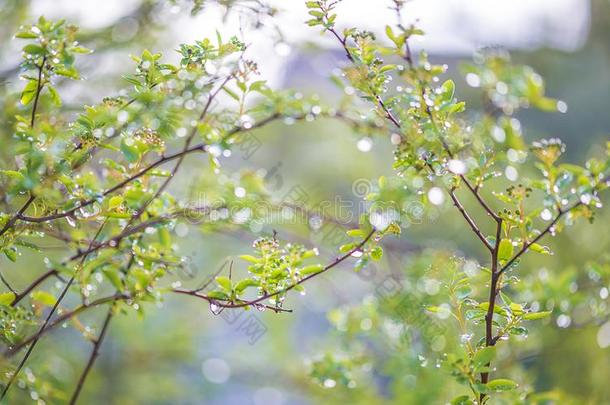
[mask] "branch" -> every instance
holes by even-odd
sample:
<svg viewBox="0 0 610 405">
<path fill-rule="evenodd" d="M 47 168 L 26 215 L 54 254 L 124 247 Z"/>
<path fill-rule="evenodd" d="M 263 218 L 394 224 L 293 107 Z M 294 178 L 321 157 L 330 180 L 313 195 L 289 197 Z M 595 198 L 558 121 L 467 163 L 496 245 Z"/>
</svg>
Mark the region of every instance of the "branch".
<svg viewBox="0 0 610 405">
<path fill-rule="evenodd" d="M 52 269 L 44 273 L 36 279 L 30 284 L 20 293 L 16 293 L 13 301 L 10 305 L 14 307 L 25 297 L 40 284 L 48 278 L 58 274 L 58 270 Z"/>
<path fill-rule="evenodd" d="M 536 243 L 551 231 L 551 230 L 557 223 L 563 215 L 583 204 L 583 203 L 579 201 L 566 210 L 559 209 L 558 214 L 548 226 L 537 236 L 533 240 L 529 242 L 524 241 L 522 249 L 518 252 L 500 269 L 499 274 L 503 273 L 510 268 L 512 264 L 528 250 L 530 246 Z"/>
<path fill-rule="evenodd" d="M 33 128 L 35 123 L 35 118 L 39 99 L 42 88 L 43 87 L 42 82 L 42 78 L 45 62 L 46 64 L 46 55 L 43 57 L 41 65 L 39 67 L 38 74 L 37 87 L 33 106 L 32 110 L 30 123 L 30 127 Z"/>
<path fill-rule="evenodd" d="M 374 228 L 359 244 L 342 256 L 337 258 L 318 272 L 309 275 L 283 289 L 271 293 L 267 293 L 253 300 L 247 301 L 241 301 L 237 303 L 233 302 L 225 302 L 197 293 L 193 294 L 194 291 L 173 289 L 172 292 L 196 296 L 220 307 L 225 308 L 239 308 L 249 306 L 253 306 L 265 300 L 289 291 L 311 279 L 335 267 L 347 259 L 354 253 L 360 251 L 364 245 L 368 242 L 375 232 Z M 271 307 L 271 309 L 276 309 L 275 307 Z"/>
<path fill-rule="evenodd" d="M 80 377 L 74 392 L 69 403 L 72 405 L 76 404 L 79 395 L 84 385 L 84 383 L 95 361 L 99 354 L 99 350 L 107 331 L 109 325 L 113 315 L 113 307 L 111 306 L 108 311 L 104 322 L 102 328 L 98 337 L 94 343 L 94 347 L 92 351 L 87 364 Z"/>
<path fill-rule="evenodd" d="M 148 166 L 109 189 L 108 189 L 101 194 L 102 197 L 106 196 L 119 190 L 135 180 L 141 177 L 158 166 L 185 155 L 196 152 L 205 152 L 207 144 L 199 144 L 184 151 L 178 152 L 167 156 L 163 156 Z M 19 214 L 18 219 L 28 222 L 38 223 L 45 222 L 73 215 L 76 211 L 97 201 L 99 199 L 93 198 L 82 202 L 75 207 L 69 210 L 63 212 L 41 217 L 30 217 Z"/>
<path fill-rule="evenodd" d="M 0 231 L 0 236 L 7 232 L 17 221 L 32 203 L 34 202 L 35 198 L 32 194 L 26 202 L 18 211 L 16 214 L 11 217 Z"/>
<path fill-rule="evenodd" d="M 84 255 L 81 261 L 79 268 L 77 269 L 64 288 L 51 309 L 39 331 L 40 332 L 46 328 L 55 312 L 66 295 L 76 276 L 83 265 L 88 255 Z M 21 370 L 34 349 L 39 339 L 37 336 L 32 342 L 26 353 L 19 364 L 16 370 L 12 374 L 0 397 L 0 401 L 2 401 Z M 106 222 L 103 222 L 93 239 L 93 241 L 99 236 Z"/>
<path fill-rule="evenodd" d="M 4 352 L 4 356 L 11 357 L 29 344 L 38 339 L 45 334 L 64 323 L 66 321 L 76 316 L 87 309 L 94 308 L 105 304 L 110 303 L 132 299 L 130 295 L 120 293 L 98 299 L 89 303 L 83 304 L 70 311 L 66 312 L 59 316 L 53 321 L 47 324 L 46 327 L 42 328 L 32 335 L 26 338 L 19 343 Z"/>
<path fill-rule="evenodd" d="M 383 111 L 388 119 L 399 129 L 401 129 L 401 124 L 399 120 L 394 116 L 389 108 L 385 104 L 382 99 L 380 95 L 375 92 L 371 90 L 371 94 L 372 93 L 378 105 Z M 328 31 L 332 33 L 340 43 L 346 53 L 347 58 L 352 64 L 356 64 L 356 62 L 350 51 L 348 47 L 346 38 L 339 35 L 334 28 L 329 28 Z"/>
<path fill-rule="evenodd" d="M 467 212 L 455 194 L 455 187 L 449 190 L 449 194 L 455 205 L 459 211 L 463 216 L 474 232 L 489 251 L 491 251 L 494 249 L 478 227 L 474 221 Z"/>
</svg>

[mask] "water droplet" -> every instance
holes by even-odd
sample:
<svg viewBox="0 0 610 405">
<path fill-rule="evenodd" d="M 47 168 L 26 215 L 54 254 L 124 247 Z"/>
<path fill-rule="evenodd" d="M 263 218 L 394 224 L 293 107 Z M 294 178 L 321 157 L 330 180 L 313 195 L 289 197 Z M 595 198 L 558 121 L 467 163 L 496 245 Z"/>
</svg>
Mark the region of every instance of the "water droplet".
<svg viewBox="0 0 610 405">
<path fill-rule="evenodd" d="M 428 198 L 431 203 L 435 205 L 441 205 L 444 201 L 444 194 L 442 190 L 438 187 L 432 187 L 428 192 Z"/>
<path fill-rule="evenodd" d="M 553 215 L 551 211 L 549 209 L 545 209 L 541 212 L 540 216 L 543 220 L 547 221 L 551 220 Z"/>
<path fill-rule="evenodd" d="M 447 166 L 448 170 L 455 174 L 461 175 L 466 173 L 466 166 L 464 162 L 460 160 L 454 159 L 453 159 L 448 162 Z"/>
<path fill-rule="evenodd" d="M 357 147 L 359 151 L 364 152 L 369 152 L 372 148 L 373 144 L 371 138 L 367 137 L 364 137 L 357 142 Z"/>
</svg>

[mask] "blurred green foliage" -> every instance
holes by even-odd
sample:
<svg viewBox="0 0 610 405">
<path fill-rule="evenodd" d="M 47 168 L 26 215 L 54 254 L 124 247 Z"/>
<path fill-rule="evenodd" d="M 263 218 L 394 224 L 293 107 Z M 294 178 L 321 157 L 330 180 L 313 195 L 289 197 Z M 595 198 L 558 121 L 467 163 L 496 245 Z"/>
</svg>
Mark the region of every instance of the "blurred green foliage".
<svg viewBox="0 0 610 405">
<path fill-rule="evenodd" d="M 269 89 L 254 63 L 242 58 L 243 38 L 213 38 L 179 46 L 180 64 L 165 63 L 162 54 L 145 51 L 167 28 L 154 17 L 164 2 L 143 1 L 129 16 L 139 21 L 137 35 L 119 44 L 111 34 L 118 22 L 100 30 L 80 30 L 75 38 L 96 53 L 72 59 L 71 52 L 85 51 L 61 28 L 41 19 L 42 32 L 68 39 L 58 61 L 47 67 L 38 48 L 24 48 L 27 80 L 18 93 L 6 83 L 19 75 L 15 67 L 2 72 L 1 99 L 2 227 L 25 200 L 22 193 L 35 192 L 41 203 L 33 202 L 24 215 L 34 218 L 68 213 L 57 227 L 32 226 L 2 235 L 1 273 L 18 292 L 44 271 L 59 270 L 18 306 L 10 306 L 16 296 L 6 287 L 0 297 L 2 342 L 9 348 L 38 329 L 67 279 L 75 273 L 77 286 L 59 308 L 59 314 L 109 294 L 125 294 L 80 399 L 81 403 L 415 403 L 468 403 L 482 391 L 491 395 L 491 403 L 607 403 L 610 399 L 607 383 L 610 337 L 608 298 L 610 275 L 608 212 L 592 210 L 609 198 L 597 195 L 600 176 L 607 172 L 603 141 L 608 139 L 609 55 L 610 3 L 593 0 L 592 31 L 585 47 L 571 55 L 549 50 L 508 54 L 489 49 L 445 73 L 454 80 L 434 81 L 448 68 L 432 63 L 442 56 L 413 55 L 409 63 L 400 53 L 410 37 L 422 34 L 416 27 L 389 28 L 386 33 L 394 48 L 379 48 L 374 34 L 345 28 L 340 15 L 331 18 L 312 1 L 312 27 L 335 28 L 352 61 L 334 81 L 345 95 L 338 110 L 324 102 L 326 97 Z M 577 191 L 578 210 L 569 212 L 568 229 L 556 238 L 529 246 L 534 252 L 506 271 L 496 313 L 499 347 L 483 348 L 490 265 L 475 235 L 447 199 L 438 204 L 432 188 L 465 187 L 454 179 L 463 169 L 466 165 L 469 180 L 491 199 L 505 226 L 497 254 L 502 267 L 543 224 Z M 9 403 L 67 403 L 101 326 L 104 310 L 92 308 L 43 338 L 9 394 Z M 164 161 L 190 137 L 189 122 L 197 117 L 207 99 L 217 88 L 231 106 L 219 108 L 197 124 L 197 139 L 210 144 L 205 166 L 200 158 L 184 161 L 188 181 L 177 179 L 166 191 L 162 185 L 173 173 L 156 167 L 123 193 L 105 193 L 151 162 Z M 79 78 L 74 66 L 92 67 L 87 59 L 126 48 L 136 49 L 135 66 L 122 70 L 123 77 L 102 77 L 101 85 L 129 91 L 90 91 L 85 109 L 59 103 L 64 77 Z M 5 1 L 0 8 L 5 25 L 0 29 L 3 42 L 38 17 L 28 2 Z M 338 205 L 334 195 L 359 204 L 365 196 L 367 216 L 340 222 L 353 230 L 334 239 L 327 231 Z M 77 265 L 65 265 L 65 257 L 97 246 L 90 241 L 101 223 L 99 238 L 125 247 L 125 251 L 108 250 Z M 301 289 L 300 280 L 323 271 L 325 264 L 304 265 L 300 262 L 315 255 L 318 262 L 331 264 L 344 253 L 355 263 L 356 274 L 338 268 Z M 363 249 L 359 243 L 373 228 L 395 227 L 386 215 L 389 209 L 403 212 L 401 237 L 376 238 Z M 253 290 L 272 299 L 240 316 L 222 304 L 246 304 Z M 240 134 L 269 121 L 272 126 L 253 132 L 262 145 L 251 157 Z M 477 223 L 489 220 L 473 196 L 462 199 Z M 297 188 L 306 194 L 308 208 L 285 203 Z M 388 91 L 388 77 L 401 78 L 412 91 Z M 140 233 L 113 239 L 128 227 L 136 214 Z M 491 360 L 492 381 L 485 387 L 476 384 Z M 352 181 L 369 178 L 366 193 L 355 192 Z M 375 146 L 363 155 L 352 133 Z M 188 12 L 205 13 L 205 1 L 186 4 Z M 35 96 L 40 95 L 38 121 L 29 116 Z M 564 111 L 567 105 L 570 113 L 549 115 L 524 108 Z M 249 16 L 255 20 L 276 11 L 264 8 Z M 446 147 L 470 155 L 447 158 Z M 572 224 L 577 216 L 596 219 L 593 226 L 583 221 Z M 166 294 L 171 290 L 188 291 L 189 298 Z M 436 137 L 439 128 L 447 134 L 447 146 Z M 30 37 L 39 34 L 26 27 L 20 36 Z M 512 180 L 512 166 L 518 167 L 519 183 Z M 312 202 L 334 200 L 331 209 Z M 283 291 L 293 285 L 304 297 Z M 268 234 L 251 248 L 257 233 Z M 482 228 L 485 235 L 494 235 L 492 226 Z M 591 152 L 596 157 L 576 167 Z M 228 266 L 225 257 L 241 255 Z M 261 4 L 247 1 L 245 9 Z"/>
</svg>

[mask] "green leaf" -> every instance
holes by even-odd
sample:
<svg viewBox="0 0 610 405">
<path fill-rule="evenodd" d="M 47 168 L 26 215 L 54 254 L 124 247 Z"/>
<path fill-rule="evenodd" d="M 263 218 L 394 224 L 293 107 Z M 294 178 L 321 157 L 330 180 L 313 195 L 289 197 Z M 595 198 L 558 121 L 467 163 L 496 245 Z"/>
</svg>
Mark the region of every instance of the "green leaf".
<svg viewBox="0 0 610 405">
<path fill-rule="evenodd" d="M 523 319 L 528 320 L 537 320 L 545 318 L 551 315 L 552 311 L 542 311 L 538 312 L 535 312 L 527 313 L 523 315 Z"/>
<path fill-rule="evenodd" d="M 34 98 L 36 94 L 38 85 L 36 80 L 30 80 L 26 85 L 23 90 L 21 96 L 21 104 L 26 105 L 28 105 Z"/>
<path fill-rule="evenodd" d="M 7 258 L 13 262 L 15 262 L 17 258 L 17 253 L 15 249 L 13 248 L 7 248 L 3 250 L 3 252 Z"/>
<path fill-rule="evenodd" d="M 535 252 L 548 255 L 552 255 L 553 254 L 549 247 L 545 246 L 535 243 L 531 244 L 528 248 Z"/>
<path fill-rule="evenodd" d="M 55 87 L 49 85 L 47 88 L 49 91 L 51 98 L 52 102 L 57 106 L 61 106 L 62 102 L 61 101 L 61 97 L 60 97 L 58 92 Z"/>
<path fill-rule="evenodd" d="M 299 271 L 302 276 L 305 276 L 311 274 L 317 273 L 323 270 L 324 266 L 320 264 L 315 264 L 317 265 L 311 265 L 304 267 L 301 269 Z"/>
<path fill-rule="evenodd" d="M 357 245 L 356 243 L 350 243 L 348 244 L 347 244 L 340 246 L 339 251 L 343 253 L 346 253 L 354 249 Z"/>
<path fill-rule="evenodd" d="M 38 38 L 38 34 L 36 34 L 30 31 L 22 31 L 15 34 L 15 38 L 24 39 L 34 39 Z"/>
<path fill-rule="evenodd" d="M 239 281 L 235 286 L 235 291 L 239 293 L 243 292 L 246 288 L 251 287 L 257 287 L 261 284 L 257 281 L 252 279 L 246 279 Z"/>
<path fill-rule="evenodd" d="M 35 301 L 47 306 L 54 306 L 56 302 L 56 299 L 54 295 L 45 291 L 35 291 L 30 294 L 31 298 Z"/>
<path fill-rule="evenodd" d="M 215 279 L 219 286 L 223 288 L 225 290 L 229 292 L 233 291 L 232 290 L 232 284 L 231 280 L 227 277 L 223 276 L 217 276 Z"/>
<path fill-rule="evenodd" d="M 496 352 L 496 348 L 492 346 L 488 346 L 483 348 L 476 352 L 473 358 L 473 365 L 476 370 L 487 365 L 495 358 Z"/>
<path fill-rule="evenodd" d="M 509 332 L 510 334 L 520 336 L 527 336 L 529 332 L 528 329 L 520 326 L 518 326 L 510 329 Z"/>
<path fill-rule="evenodd" d="M 377 261 L 381 259 L 383 255 L 383 249 L 379 246 L 377 246 L 373 248 L 370 253 L 372 259 Z"/>
<path fill-rule="evenodd" d="M 73 79 L 79 79 L 79 74 L 77 70 L 73 68 L 69 68 L 67 69 L 63 68 L 59 68 L 54 71 L 56 73 L 55 74 L 59 75 Z"/>
<path fill-rule="evenodd" d="M 490 391 L 497 392 L 509 391 L 515 389 L 518 385 L 518 384 L 511 380 L 507 379 L 496 379 L 487 383 L 487 387 Z"/>
<path fill-rule="evenodd" d="M 505 262 L 509 260 L 513 255 L 514 247 L 513 249 L 512 241 L 509 239 L 502 239 L 499 246 L 498 253 L 498 259 L 503 262 Z"/>
<path fill-rule="evenodd" d="M 15 300 L 15 294 L 12 292 L 6 292 L 0 294 L 0 305 L 8 306 L 9 305 Z"/>
<path fill-rule="evenodd" d="M 161 245 L 167 248 L 171 247 L 172 238 L 171 240 L 171 234 L 168 228 L 164 227 L 159 227 L 158 230 L 158 235 Z"/>
<path fill-rule="evenodd" d="M 453 99 L 455 91 L 455 83 L 450 79 L 446 81 L 445 81 L 441 87 L 441 96 L 443 101 L 446 102 L 450 101 Z"/>
<path fill-rule="evenodd" d="M 225 300 L 229 298 L 229 295 L 223 291 L 215 290 L 210 292 L 207 295 L 209 298 Z"/>
<path fill-rule="evenodd" d="M 122 143 L 121 141 L 120 149 L 123 154 L 127 160 L 128 162 L 133 163 L 137 161 L 140 157 L 140 153 L 138 149 L 133 145 L 128 145 L 124 139 Z"/>
<path fill-rule="evenodd" d="M 28 44 L 23 47 L 23 51 L 29 54 L 33 54 L 35 55 L 42 54 L 45 52 L 44 48 L 38 45 L 34 44 Z"/>
<path fill-rule="evenodd" d="M 260 263 L 261 261 L 261 259 L 251 255 L 240 255 L 239 258 L 246 261 L 253 263 Z"/>
<path fill-rule="evenodd" d="M 114 196 L 108 200 L 108 209 L 114 209 L 120 206 L 123 202 L 123 197 L 121 196 Z"/>
<path fill-rule="evenodd" d="M 24 178 L 23 174 L 17 171 L 9 170 L 0 170 L 0 174 L 1 174 L 14 179 L 17 180 L 23 180 Z"/>
<path fill-rule="evenodd" d="M 462 395 L 453 399 L 450 403 L 452 405 L 471 405 L 474 403 L 473 402 L 468 395 Z"/>
<path fill-rule="evenodd" d="M 117 290 L 122 290 L 123 288 L 121 277 L 120 277 L 118 269 L 114 268 L 106 268 L 101 271 L 104 275 Z"/>
<path fill-rule="evenodd" d="M 351 229 L 346 232 L 347 235 L 351 237 L 358 238 L 364 238 L 366 235 L 364 231 L 360 229 Z"/>
</svg>

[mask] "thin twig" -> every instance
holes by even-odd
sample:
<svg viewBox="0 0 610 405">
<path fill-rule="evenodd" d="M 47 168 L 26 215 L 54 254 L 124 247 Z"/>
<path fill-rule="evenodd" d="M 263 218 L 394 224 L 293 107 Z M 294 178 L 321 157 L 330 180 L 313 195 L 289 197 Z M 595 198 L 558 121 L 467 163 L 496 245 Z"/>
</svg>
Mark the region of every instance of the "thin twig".
<svg viewBox="0 0 610 405">
<path fill-rule="evenodd" d="M 79 266 L 64 288 L 51 309 L 39 331 L 44 330 L 49 323 L 52 317 L 67 293 L 73 283 L 78 272 L 82 267 L 88 255 L 84 255 Z M 12 374 L 0 397 L 0 401 L 2 401 L 21 370 L 27 361 L 34 349 L 39 339 L 40 338 L 35 338 L 22 359 L 17 368 Z M 106 223 L 104 220 L 93 239 L 94 240 L 98 237 Z"/>
<path fill-rule="evenodd" d="M 103 324 L 102 328 L 98 337 L 94 342 L 94 346 L 86 366 L 81 375 L 79 379 L 74 392 L 69 403 L 72 405 L 76 404 L 79 395 L 84 385 L 86 379 L 97 357 L 98 357 L 100 348 L 106 334 L 109 325 L 112 318 L 114 309 L 113 306 L 110 306 Z"/>
<path fill-rule="evenodd" d="M 482 232 L 468 213 L 464 207 L 459 200 L 455 193 L 455 188 L 449 189 L 449 194 L 459 212 L 460 212 L 470 226 L 473 231 L 479 238 L 486 248 L 491 251 L 494 249 Z"/>
<path fill-rule="evenodd" d="M 246 300 L 235 303 L 236 302 L 223 301 L 187 290 L 173 289 L 172 291 L 177 293 L 197 296 L 198 297 L 223 308 L 239 308 L 256 305 L 265 300 L 287 292 L 311 279 L 320 275 L 335 267 L 350 257 L 356 252 L 360 251 L 376 232 L 374 228 L 360 243 L 342 256 L 338 257 L 332 262 L 328 264 L 319 271 L 311 274 L 292 284 L 285 288 L 271 293 L 267 293 L 253 300 Z M 271 309 L 275 309 L 273 306 Z"/>
</svg>

